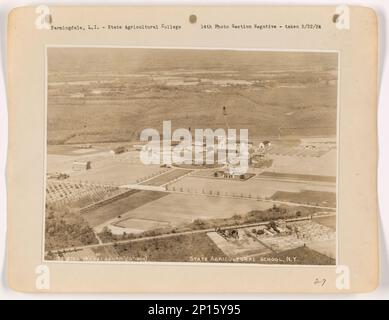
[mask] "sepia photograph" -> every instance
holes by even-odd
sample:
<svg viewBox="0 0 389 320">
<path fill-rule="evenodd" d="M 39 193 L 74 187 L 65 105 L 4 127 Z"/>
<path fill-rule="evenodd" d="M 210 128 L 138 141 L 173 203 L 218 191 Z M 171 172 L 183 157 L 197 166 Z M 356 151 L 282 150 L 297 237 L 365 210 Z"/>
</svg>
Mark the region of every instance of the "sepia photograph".
<svg viewBox="0 0 389 320">
<path fill-rule="evenodd" d="M 151 302 L 140 308 L 143 316 L 164 315 L 176 316 L 242 314 L 249 309 L 239 304 L 194 302 L 186 306 L 154 302 L 167 294 L 171 299 L 201 295 L 239 299 L 243 296 L 264 299 L 277 295 L 289 300 L 296 292 L 299 298 L 344 296 L 354 299 L 378 288 L 376 297 L 385 293 L 385 225 L 382 168 L 385 141 L 379 134 L 385 97 L 381 54 L 382 30 L 378 9 L 353 5 L 215 5 L 209 6 L 107 5 L 36 5 L 16 7 L 8 13 L 6 45 L 4 104 L 5 136 L 0 134 L 4 147 L 5 192 L 1 192 L 4 215 L 0 228 L 3 235 L 4 288 L 14 297 L 34 297 L 36 293 L 47 293 L 48 298 L 70 293 L 72 297 L 112 297 L 119 293 L 138 299 L 148 293 Z"/>
<path fill-rule="evenodd" d="M 46 157 L 44 237 L 44 257 L 45 261 L 152 263 L 160 262 L 189 263 L 243 263 L 263 265 L 335 265 L 337 254 L 337 220 L 338 51 L 273 51 L 251 50 L 108 47 L 50 47 L 46 49 Z"/>
</svg>

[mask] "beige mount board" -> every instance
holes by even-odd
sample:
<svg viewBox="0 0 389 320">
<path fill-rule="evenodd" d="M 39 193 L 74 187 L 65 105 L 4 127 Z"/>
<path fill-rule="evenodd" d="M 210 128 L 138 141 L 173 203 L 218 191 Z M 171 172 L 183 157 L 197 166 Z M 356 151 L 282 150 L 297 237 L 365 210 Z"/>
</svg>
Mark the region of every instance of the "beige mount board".
<svg viewBox="0 0 389 320">
<path fill-rule="evenodd" d="M 8 108 L 9 118 L 8 183 L 8 279 L 10 288 L 26 292 L 290 292 L 340 293 L 372 291 L 378 284 L 377 196 L 376 189 L 377 151 L 376 120 L 377 94 L 377 16 L 372 9 L 362 7 L 308 6 L 167 7 L 117 6 L 96 7 L 59 6 L 15 8 L 8 16 Z M 154 158 L 155 162 L 147 164 L 141 156 Z M 236 130 L 237 138 L 223 135 Z M 232 154 L 227 152 L 232 144 L 237 148 Z M 202 140 L 195 140 L 197 132 L 203 133 Z M 206 145 L 210 140 L 218 142 L 215 146 Z M 209 153 L 214 163 L 205 162 Z"/>
</svg>

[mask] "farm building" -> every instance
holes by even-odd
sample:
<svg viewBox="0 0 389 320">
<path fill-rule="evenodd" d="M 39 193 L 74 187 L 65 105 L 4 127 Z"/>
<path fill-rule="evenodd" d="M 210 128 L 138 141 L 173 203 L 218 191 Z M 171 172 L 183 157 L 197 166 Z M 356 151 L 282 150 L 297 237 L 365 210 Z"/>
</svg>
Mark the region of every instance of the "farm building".
<svg viewBox="0 0 389 320">
<path fill-rule="evenodd" d="M 79 161 L 75 160 L 73 163 L 72 168 L 72 170 L 77 171 L 87 170 L 91 169 L 91 161 Z"/>
<path fill-rule="evenodd" d="M 270 147 L 271 147 L 271 142 L 267 140 L 264 141 L 259 143 L 259 147 L 260 149 L 264 149 Z"/>
</svg>

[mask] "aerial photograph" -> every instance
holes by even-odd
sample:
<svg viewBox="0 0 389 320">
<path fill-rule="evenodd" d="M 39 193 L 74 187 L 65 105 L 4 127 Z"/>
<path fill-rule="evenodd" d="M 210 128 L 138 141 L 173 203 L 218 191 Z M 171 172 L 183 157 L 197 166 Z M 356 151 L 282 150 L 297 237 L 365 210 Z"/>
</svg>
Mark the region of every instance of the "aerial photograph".
<svg viewBox="0 0 389 320">
<path fill-rule="evenodd" d="M 44 251 L 44 260 L 105 263 L 242 263 L 264 265 L 335 265 L 337 242 L 337 174 L 338 52 L 240 50 L 220 49 L 184 49 L 88 47 L 47 47 L 47 82 L 46 86 L 47 104 Z"/>
</svg>

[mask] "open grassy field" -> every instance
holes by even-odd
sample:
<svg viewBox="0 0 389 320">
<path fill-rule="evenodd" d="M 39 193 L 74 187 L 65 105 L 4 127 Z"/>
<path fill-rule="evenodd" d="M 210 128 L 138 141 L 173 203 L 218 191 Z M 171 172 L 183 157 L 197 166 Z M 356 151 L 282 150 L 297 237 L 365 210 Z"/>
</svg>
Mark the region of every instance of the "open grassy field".
<svg viewBox="0 0 389 320">
<path fill-rule="evenodd" d="M 333 229 L 335 230 L 336 228 L 336 216 L 334 215 L 330 216 L 328 216 L 322 217 L 318 216 L 313 218 L 314 221 L 318 223 Z"/>
<path fill-rule="evenodd" d="M 80 181 L 88 181 L 89 183 L 100 184 L 109 184 L 118 185 L 133 184 L 138 182 L 142 179 L 146 179 L 165 171 L 157 165 L 151 165 L 135 164 L 123 162 L 110 161 L 100 168 L 93 168 L 93 161 L 92 164 L 92 168 L 93 169 L 71 174 L 70 180 Z"/>
<path fill-rule="evenodd" d="M 113 225 L 119 227 L 124 230 L 125 230 L 126 234 L 131 233 L 135 234 L 144 232 L 150 230 L 167 227 L 171 226 L 170 225 L 170 223 L 165 221 L 161 221 L 148 219 L 130 218 L 126 219 L 123 219 Z"/>
<path fill-rule="evenodd" d="M 199 195 L 177 194 L 171 194 L 165 193 L 167 196 L 155 200 L 133 209 L 129 208 L 125 213 L 121 213 L 123 219 L 128 218 L 146 219 L 169 222 L 174 226 L 191 223 L 196 219 L 208 219 L 227 218 L 237 214 L 244 214 L 253 210 L 265 210 L 271 207 L 271 203 L 253 200 L 235 199 L 215 197 L 211 197 Z M 151 192 L 149 191 L 141 191 L 144 192 Z"/>
<path fill-rule="evenodd" d="M 77 159 L 77 156 L 73 155 L 64 155 L 52 154 L 48 154 L 47 157 L 47 173 L 64 172 L 71 172 L 72 170 L 73 161 Z"/>
<path fill-rule="evenodd" d="M 331 53 L 241 52 L 233 51 L 132 49 L 105 49 L 49 48 L 48 55 L 48 142 L 76 143 L 137 140 L 143 127 L 161 129 L 162 120 L 172 119 L 173 130 L 179 127 L 206 128 L 224 127 L 224 121 L 220 108 L 225 104 L 229 113 L 230 128 L 248 128 L 251 137 L 278 136 L 278 128 L 284 128 L 285 134 L 307 136 L 336 134 L 337 76 L 337 54 Z M 195 85 L 182 85 L 196 77 Z"/>
<path fill-rule="evenodd" d="M 187 176 L 175 183 L 169 185 L 169 190 L 200 193 L 208 194 L 211 192 L 214 194 L 227 195 L 244 196 L 246 197 L 251 195 L 252 198 L 263 197 L 270 197 L 275 193 L 279 191 L 290 192 L 299 192 L 308 189 L 315 188 L 315 190 L 331 191 L 335 191 L 335 186 L 320 183 L 295 181 L 277 181 L 258 179 L 254 177 L 245 181 L 220 179 L 213 179 L 191 176 Z"/>
<path fill-rule="evenodd" d="M 307 157 L 289 156 L 285 156 L 271 155 L 273 162 L 272 167 L 267 171 L 273 171 L 281 173 L 294 174 L 327 176 L 331 176 L 335 177 L 337 174 L 337 153 L 336 149 L 333 149 L 328 152 L 320 157 Z"/>
<path fill-rule="evenodd" d="M 285 179 L 309 181 L 313 181 L 328 182 L 336 183 L 336 177 L 334 176 L 322 176 L 318 175 L 300 174 L 283 173 L 275 172 L 265 171 L 258 175 L 258 177 L 264 178 Z"/>
<path fill-rule="evenodd" d="M 319 191 L 304 190 L 300 192 L 293 192 L 277 191 L 271 198 L 274 200 L 284 201 L 288 201 L 303 204 L 308 204 L 327 207 L 331 207 L 336 208 L 336 193 Z"/>
<path fill-rule="evenodd" d="M 331 240 L 319 241 L 313 241 L 307 244 L 308 247 L 313 250 L 332 259 L 336 260 L 336 240 L 334 239 L 329 239 Z"/>
<path fill-rule="evenodd" d="M 126 197 L 98 208 L 94 210 L 89 211 L 82 215 L 84 219 L 88 222 L 90 226 L 94 227 L 99 225 L 109 220 L 141 206 L 167 195 L 168 194 L 163 192 L 149 191 L 138 191 Z"/>
<path fill-rule="evenodd" d="M 49 124 L 54 123 L 49 128 L 49 142 L 82 143 L 93 142 L 137 140 L 142 129 L 148 127 L 161 129 L 162 119 L 172 119 L 173 129 L 181 127 L 216 128 L 224 126 L 223 116 L 220 111 L 220 106 L 225 105 L 230 111 L 230 126 L 237 129 L 244 128 L 249 129 L 250 137 L 277 136 L 279 127 L 292 127 L 292 123 L 305 129 L 294 133 L 296 135 L 308 135 L 334 134 L 337 129 L 332 114 L 336 114 L 336 100 L 330 101 L 332 97 L 336 97 L 336 85 L 323 88 L 259 88 L 255 91 L 251 88 L 242 89 L 221 88 L 219 93 L 203 93 L 204 88 L 199 86 L 177 90 L 173 87 L 162 90 L 155 88 L 153 83 L 145 82 L 144 87 L 150 86 L 142 98 L 126 97 L 121 101 L 117 99 L 105 100 L 98 100 L 85 97 L 80 109 L 80 99 L 72 101 L 68 97 L 56 98 L 49 94 Z M 138 83 L 123 81 L 123 89 L 124 96 L 137 90 Z M 302 104 L 307 104 L 304 116 L 298 111 Z M 281 101 L 280 97 L 290 97 L 293 94 L 295 100 Z M 66 117 L 65 111 L 71 109 L 72 118 Z M 293 110 L 297 111 L 292 116 L 286 114 Z M 177 108 L 182 111 L 177 113 Z M 245 113 L 241 112 L 244 107 Z"/>
<path fill-rule="evenodd" d="M 73 156 L 82 155 L 92 155 L 106 150 L 103 149 L 95 146 L 93 147 L 87 148 L 82 146 L 74 145 L 48 145 L 47 148 L 47 154 L 56 155 L 69 155 Z"/>
<path fill-rule="evenodd" d="M 157 165 L 145 165 L 139 162 L 139 152 L 133 151 L 117 155 L 113 155 L 110 151 L 111 145 L 103 145 L 101 144 L 96 147 L 89 149 L 71 145 L 48 145 L 47 164 L 47 173 L 54 173 L 59 172 L 64 173 L 68 173 L 70 177 L 69 181 L 82 181 L 97 184 L 112 184 L 114 185 L 138 183 L 142 180 L 149 179 L 156 175 L 170 170 L 165 168 L 161 168 Z M 74 171 L 72 168 L 74 161 L 91 161 L 91 170 Z"/>
<path fill-rule="evenodd" d="M 58 172 L 67 173 L 71 175 L 76 175 L 80 173 L 72 170 L 72 166 L 74 161 L 92 161 L 92 169 L 95 169 L 103 167 L 112 162 L 112 155 L 106 150 L 102 150 L 98 152 L 90 154 L 71 153 L 67 154 L 47 154 L 47 173 L 53 173 Z M 81 149 L 75 149 L 78 150 L 83 150 Z"/>
</svg>

